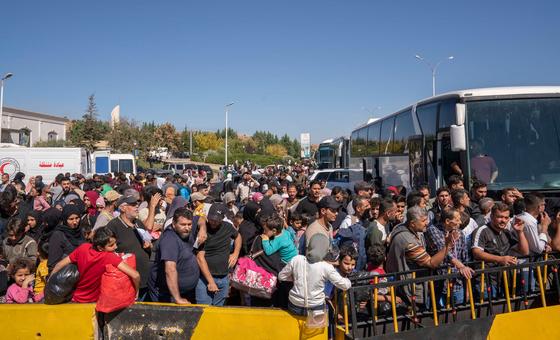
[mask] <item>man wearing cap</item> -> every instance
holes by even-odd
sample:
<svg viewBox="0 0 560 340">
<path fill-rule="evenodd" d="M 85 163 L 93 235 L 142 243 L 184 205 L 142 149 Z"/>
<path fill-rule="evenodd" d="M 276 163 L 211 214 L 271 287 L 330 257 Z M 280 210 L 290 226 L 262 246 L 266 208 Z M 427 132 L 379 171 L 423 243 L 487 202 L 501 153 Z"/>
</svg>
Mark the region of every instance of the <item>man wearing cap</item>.
<svg viewBox="0 0 560 340">
<path fill-rule="evenodd" d="M 235 193 L 239 200 L 242 203 L 247 201 L 250 193 L 260 186 L 259 182 L 252 178 L 251 172 L 247 171 L 243 173 L 243 180 L 238 185 Z"/>
<path fill-rule="evenodd" d="M 197 303 L 218 306 L 223 306 L 228 295 L 229 285 L 229 281 L 228 277 L 229 269 L 234 267 L 238 258 L 242 243 L 241 237 L 238 232 L 232 224 L 223 220 L 228 207 L 221 203 L 214 203 L 210 208 L 207 217 L 207 239 L 205 243 L 200 246 L 197 255 L 197 261 L 200 268 L 201 275 L 196 287 L 196 297 Z M 230 254 L 231 244 L 231 239 L 235 239 L 233 253 Z"/>
<path fill-rule="evenodd" d="M 360 181 L 355 183 L 354 188 L 355 196 L 358 196 L 363 197 L 369 199 L 372 197 L 373 193 L 373 186 L 367 182 L 363 181 Z M 355 211 L 354 210 L 352 201 L 350 201 L 347 206 L 347 214 L 350 215 L 354 215 Z"/>
<path fill-rule="evenodd" d="M 120 215 L 109 222 L 106 227 L 113 231 L 117 240 L 117 247 L 116 251 L 120 253 L 133 253 L 136 257 L 136 269 L 140 274 L 141 278 L 138 301 L 143 301 L 147 294 L 147 280 L 149 276 L 149 260 L 151 243 L 143 241 L 140 230 L 145 231 L 145 227 L 138 218 L 138 203 L 137 198 L 132 195 L 128 195 L 119 197 L 116 203 L 116 207 L 120 210 Z"/>
<path fill-rule="evenodd" d="M 114 217 L 114 213 L 116 209 L 116 204 L 117 200 L 122 196 L 114 190 L 109 190 L 104 196 L 104 201 L 105 206 L 97 217 L 96 222 L 93 228 L 93 232 L 99 228 L 106 226 Z"/>
<path fill-rule="evenodd" d="M 338 213 L 338 209 L 340 205 L 332 196 L 323 197 L 318 203 L 319 216 L 314 222 L 309 225 L 305 232 L 306 246 L 306 250 L 309 245 L 309 241 L 311 240 L 311 237 L 318 233 L 323 234 L 329 239 L 329 243 L 333 238 L 333 229 L 331 224 L 335 221 Z"/>
</svg>

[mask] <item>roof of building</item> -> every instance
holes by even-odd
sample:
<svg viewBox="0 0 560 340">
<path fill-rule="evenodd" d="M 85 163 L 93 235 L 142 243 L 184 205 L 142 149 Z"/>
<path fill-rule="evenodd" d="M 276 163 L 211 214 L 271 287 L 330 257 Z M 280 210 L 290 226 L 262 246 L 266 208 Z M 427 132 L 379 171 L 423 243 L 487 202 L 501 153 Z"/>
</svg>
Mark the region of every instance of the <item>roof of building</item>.
<svg viewBox="0 0 560 340">
<path fill-rule="evenodd" d="M 31 111 L 16 108 L 8 107 L 4 106 L 3 111 L 5 113 L 12 113 L 21 115 L 26 116 L 30 116 L 36 118 L 47 119 L 52 120 L 56 120 L 64 123 L 70 121 L 67 117 L 63 117 L 49 114 Z"/>
</svg>

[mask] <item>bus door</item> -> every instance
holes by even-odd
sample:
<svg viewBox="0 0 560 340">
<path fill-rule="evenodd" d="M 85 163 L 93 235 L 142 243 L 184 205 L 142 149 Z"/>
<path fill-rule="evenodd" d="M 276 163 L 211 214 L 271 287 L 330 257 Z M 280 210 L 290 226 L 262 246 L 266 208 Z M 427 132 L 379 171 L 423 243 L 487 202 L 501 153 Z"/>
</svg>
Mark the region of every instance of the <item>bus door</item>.
<svg viewBox="0 0 560 340">
<path fill-rule="evenodd" d="M 425 165 L 426 165 L 423 139 L 424 138 L 420 135 L 410 137 L 408 144 L 409 150 L 410 181 L 412 188 L 417 188 L 421 185 L 426 183 L 426 170 Z"/>
<path fill-rule="evenodd" d="M 460 168 L 466 174 L 466 170 L 461 161 L 461 156 L 459 152 L 453 152 L 451 149 L 451 144 L 449 132 L 438 133 L 438 155 L 440 156 L 438 159 L 438 175 L 437 181 L 440 187 L 446 185 L 446 182 L 450 175 L 458 174 L 456 170 L 453 170 Z"/>
</svg>

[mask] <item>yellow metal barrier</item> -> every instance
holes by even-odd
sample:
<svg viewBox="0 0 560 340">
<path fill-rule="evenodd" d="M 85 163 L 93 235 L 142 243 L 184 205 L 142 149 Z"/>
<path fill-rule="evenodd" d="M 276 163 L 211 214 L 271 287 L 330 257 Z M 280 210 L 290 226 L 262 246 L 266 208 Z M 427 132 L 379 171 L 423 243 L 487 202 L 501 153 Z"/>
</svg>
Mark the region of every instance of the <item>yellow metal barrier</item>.
<svg viewBox="0 0 560 340">
<path fill-rule="evenodd" d="M 398 322 L 397 318 L 396 305 L 396 299 L 394 286 L 391 286 L 390 289 L 391 300 L 392 312 L 393 320 L 394 332 L 397 333 L 399 332 Z"/>
<path fill-rule="evenodd" d="M 502 273 L 503 273 L 504 288 L 507 306 L 507 310 L 509 314 L 510 313 L 512 312 L 510 297 L 507 272 L 505 269 Z"/>
<path fill-rule="evenodd" d="M 439 322 L 437 312 L 437 308 L 435 294 L 434 283 L 432 279 L 430 282 L 429 280 L 429 285 L 433 311 L 434 325 L 437 326 L 438 326 Z"/>
</svg>

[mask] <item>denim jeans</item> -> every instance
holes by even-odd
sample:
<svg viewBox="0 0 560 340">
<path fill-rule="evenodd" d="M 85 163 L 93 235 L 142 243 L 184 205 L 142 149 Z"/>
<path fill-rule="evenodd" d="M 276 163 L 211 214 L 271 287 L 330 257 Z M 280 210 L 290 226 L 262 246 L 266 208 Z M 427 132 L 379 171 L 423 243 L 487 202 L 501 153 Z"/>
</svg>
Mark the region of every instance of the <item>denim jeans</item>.
<svg viewBox="0 0 560 340">
<path fill-rule="evenodd" d="M 307 308 L 294 305 L 290 300 L 288 303 L 288 311 L 292 314 L 300 316 L 307 316 L 307 311 L 310 310 L 321 310 L 325 308 L 325 304 L 323 304 L 316 306 L 311 306 Z"/>
<path fill-rule="evenodd" d="M 214 280 L 219 290 L 220 291 L 214 292 L 209 292 L 207 288 L 208 283 L 206 279 L 201 275 L 198 281 L 196 288 L 196 298 L 197 304 L 203 304 L 215 306 L 223 306 L 228 295 L 229 289 L 229 279 L 227 275 L 223 277 L 213 277 Z"/>
</svg>

